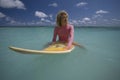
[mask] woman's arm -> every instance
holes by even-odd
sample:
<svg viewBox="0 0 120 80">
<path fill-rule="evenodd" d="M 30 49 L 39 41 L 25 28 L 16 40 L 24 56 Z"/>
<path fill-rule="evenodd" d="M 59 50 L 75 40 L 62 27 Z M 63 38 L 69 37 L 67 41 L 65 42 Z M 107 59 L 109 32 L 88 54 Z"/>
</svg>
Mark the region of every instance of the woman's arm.
<svg viewBox="0 0 120 80">
<path fill-rule="evenodd" d="M 52 42 L 56 42 L 57 34 L 57 27 L 55 27 L 54 30 Z"/>
<path fill-rule="evenodd" d="M 67 47 L 69 49 L 71 47 L 74 37 L 74 27 L 72 25 L 70 28 L 70 35 Z"/>
</svg>

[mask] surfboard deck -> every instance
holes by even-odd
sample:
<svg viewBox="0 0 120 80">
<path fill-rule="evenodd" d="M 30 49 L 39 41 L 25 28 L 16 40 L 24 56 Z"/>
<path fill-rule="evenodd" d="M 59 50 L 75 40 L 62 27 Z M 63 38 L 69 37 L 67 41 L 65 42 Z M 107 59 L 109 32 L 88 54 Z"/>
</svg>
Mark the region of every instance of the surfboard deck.
<svg viewBox="0 0 120 80">
<path fill-rule="evenodd" d="M 67 50 L 65 49 L 66 45 L 65 43 L 54 43 L 56 44 L 48 45 L 49 46 L 41 50 L 34 50 L 22 48 L 11 46 L 9 48 L 14 51 L 22 53 L 33 54 L 62 54 L 71 52 L 74 48 L 74 45 L 72 45 L 70 49 Z"/>
</svg>

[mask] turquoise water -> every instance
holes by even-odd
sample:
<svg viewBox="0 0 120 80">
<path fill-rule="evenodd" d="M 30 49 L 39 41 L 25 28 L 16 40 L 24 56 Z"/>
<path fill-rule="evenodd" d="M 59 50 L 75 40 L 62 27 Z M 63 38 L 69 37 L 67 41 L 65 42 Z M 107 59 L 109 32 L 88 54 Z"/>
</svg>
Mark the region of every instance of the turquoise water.
<svg viewBox="0 0 120 80">
<path fill-rule="evenodd" d="M 41 54 L 37 55 L 31 54 L 22 54 L 9 50 L 8 47 L 9 46 L 13 45 L 14 46 L 26 48 L 35 49 L 42 49 L 44 45 L 52 40 L 53 31 L 53 27 L 38 27 L 36 28 L 32 27 L 30 28 L 0 28 L 0 80 L 120 80 L 120 41 L 120 28 L 75 28 L 75 36 L 74 40 L 84 46 L 87 49 L 84 49 L 77 47 L 70 53 L 68 54 L 63 54 L 45 55 Z"/>
</svg>

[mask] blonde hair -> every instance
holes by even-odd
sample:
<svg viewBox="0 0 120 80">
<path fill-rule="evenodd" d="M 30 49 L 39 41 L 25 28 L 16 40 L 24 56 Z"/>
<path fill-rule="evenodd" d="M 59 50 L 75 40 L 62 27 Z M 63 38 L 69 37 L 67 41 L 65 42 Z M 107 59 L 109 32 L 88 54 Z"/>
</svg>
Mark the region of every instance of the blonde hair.
<svg viewBox="0 0 120 80">
<path fill-rule="evenodd" d="M 66 15 L 68 18 L 68 13 L 66 11 L 62 10 L 63 11 L 59 11 L 56 18 L 56 22 L 57 26 L 61 27 L 60 26 L 62 25 L 61 21 L 61 17 L 62 15 Z"/>
</svg>

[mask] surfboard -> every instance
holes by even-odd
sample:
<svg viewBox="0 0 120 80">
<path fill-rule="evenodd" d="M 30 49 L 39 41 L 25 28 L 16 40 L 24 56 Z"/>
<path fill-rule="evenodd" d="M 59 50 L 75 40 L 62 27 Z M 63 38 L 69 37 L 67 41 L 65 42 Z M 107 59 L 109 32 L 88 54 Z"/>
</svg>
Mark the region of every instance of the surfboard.
<svg viewBox="0 0 120 80">
<path fill-rule="evenodd" d="M 74 49 L 74 45 L 72 45 L 70 49 L 65 49 L 66 45 L 65 43 L 56 43 L 54 44 L 48 45 L 47 47 L 41 50 L 32 50 L 30 49 L 22 48 L 11 46 L 9 48 L 14 51 L 22 53 L 33 54 L 58 54 L 69 53 Z"/>
</svg>

